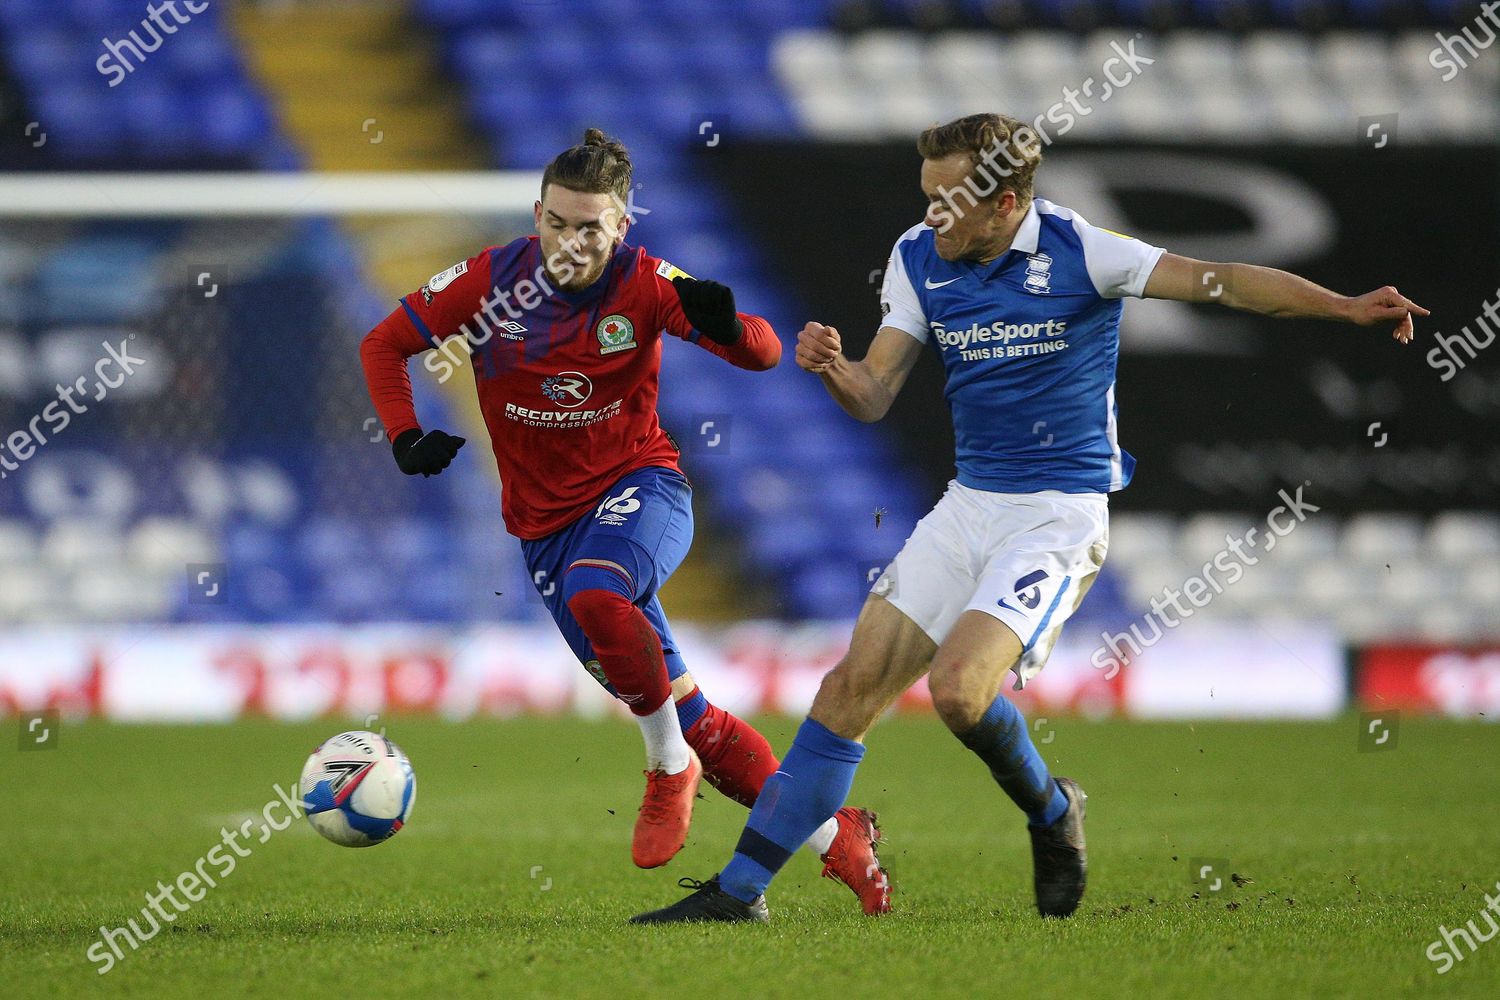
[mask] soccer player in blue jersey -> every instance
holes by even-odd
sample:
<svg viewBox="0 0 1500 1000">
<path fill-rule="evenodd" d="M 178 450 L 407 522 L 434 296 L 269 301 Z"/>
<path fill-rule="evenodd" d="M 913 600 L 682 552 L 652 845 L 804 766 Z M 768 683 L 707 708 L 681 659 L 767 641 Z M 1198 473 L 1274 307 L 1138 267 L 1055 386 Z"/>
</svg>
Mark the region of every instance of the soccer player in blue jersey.
<svg viewBox="0 0 1500 1000">
<path fill-rule="evenodd" d="M 632 918 L 642 923 L 769 920 L 763 892 L 797 846 L 843 804 L 864 751 L 863 737 L 883 711 L 925 673 L 939 718 L 982 762 L 1027 819 L 1032 845 L 1036 905 L 1043 917 L 1073 914 L 1085 889 L 1084 794 L 1075 781 L 1050 775 L 1020 713 L 1000 688 L 1009 670 L 1020 688 L 1041 669 L 1061 630 L 1102 566 L 1107 545 L 1107 494 L 1128 485 L 1135 461 L 1119 446 L 1114 388 L 1122 298 L 1129 296 L 1215 303 L 1272 316 L 1324 319 L 1369 326 L 1395 323 L 1393 338 L 1407 344 L 1424 310 L 1388 286 L 1358 297 L 1344 297 L 1293 274 L 1265 267 L 1191 260 L 1092 225 L 1068 209 L 1033 196 L 1033 178 L 1042 153 L 1036 133 L 1012 117 L 981 113 L 928 129 L 918 139 L 928 216 L 897 239 L 882 288 L 883 323 L 863 361 L 846 359 L 837 329 L 810 322 L 799 335 L 797 363 L 820 377 L 831 395 L 852 416 L 867 423 L 883 418 L 924 346 L 933 345 L 941 355 L 955 428 L 957 476 L 873 588 L 855 625 L 849 651 L 828 675 L 780 768 L 766 783 L 728 866 L 675 905 Z"/>
</svg>

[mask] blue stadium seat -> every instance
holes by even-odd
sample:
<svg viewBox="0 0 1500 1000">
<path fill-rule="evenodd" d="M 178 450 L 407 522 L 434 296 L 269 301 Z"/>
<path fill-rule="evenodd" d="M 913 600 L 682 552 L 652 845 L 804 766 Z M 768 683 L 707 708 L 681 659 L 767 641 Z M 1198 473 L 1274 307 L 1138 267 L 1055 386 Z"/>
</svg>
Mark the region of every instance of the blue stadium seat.
<svg viewBox="0 0 1500 1000">
<path fill-rule="evenodd" d="M 237 87 L 222 87 L 209 90 L 197 96 L 194 102 L 196 106 L 195 120 L 199 123 L 204 144 L 213 151 L 228 157 L 248 155 L 261 143 L 271 138 L 272 126 L 268 111 L 258 98 Z"/>
<path fill-rule="evenodd" d="M 515 84 L 515 67 L 528 57 L 527 47 L 523 37 L 516 33 L 496 30 L 460 34 L 446 50 L 450 68 L 472 87 L 506 87 Z"/>
<path fill-rule="evenodd" d="M 495 0 L 417 0 L 417 13 L 424 19 L 442 28 L 449 29 L 459 29 L 486 23 L 504 23 L 503 6 Z"/>
<path fill-rule="evenodd" d="M 223 36 L 205 31 L 183 31 L 168 44 L 164 45 L 158 54 L 174 75 L 184 82 L 210 83 L 235 80 L 239 76 L 240 66 L 238 52 Z"/>
<path fill-rule="evenodd" d="M 132 80 L 120 89 L 118 100 L 135 149 L 145 157 L 175 160 L 200 147 L 200 128 L 194 116 L 193 98 L 190 93 L 146 79 Z"/>
<path fill-rule="evenodd" d="M 106 106 L 98 100 L 97 85 L 69 84 L 36 89 L 31 96 L 31 103 L 39 122 L 45 122 L 49 145 L 64 155 L 85 161 L 106 159 L 121 153 L 127 129 L 116 109 Z"/>
<path fill-rule="evenodd" d="M 6 58 L 15 72 L 23 79 L 44 81 L 90 83 L 96 87 L 105 86 L 93 63 L 102 50 L 96 50 L 75 33 L 54 28 L 43 22 L 39 25 L 30 24 L 13 29 L 5 34 Z"/>
</svg>

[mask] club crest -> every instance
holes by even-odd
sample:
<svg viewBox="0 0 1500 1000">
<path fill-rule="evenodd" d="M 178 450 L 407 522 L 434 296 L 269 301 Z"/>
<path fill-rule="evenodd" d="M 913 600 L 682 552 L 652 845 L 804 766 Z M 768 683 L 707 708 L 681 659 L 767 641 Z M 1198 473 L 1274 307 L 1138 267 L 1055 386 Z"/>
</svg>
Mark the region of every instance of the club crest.
<svg viewBox="0 0 1500 1000">
<path fill-rule="evenodd" d="M 611 314 L 601 319 L 596 328 L 596 336 L 600 345 L 601 354 L 606 355 L 636 348 L 635 334 L 632 322 L 622 314 Z"/>
</svg>

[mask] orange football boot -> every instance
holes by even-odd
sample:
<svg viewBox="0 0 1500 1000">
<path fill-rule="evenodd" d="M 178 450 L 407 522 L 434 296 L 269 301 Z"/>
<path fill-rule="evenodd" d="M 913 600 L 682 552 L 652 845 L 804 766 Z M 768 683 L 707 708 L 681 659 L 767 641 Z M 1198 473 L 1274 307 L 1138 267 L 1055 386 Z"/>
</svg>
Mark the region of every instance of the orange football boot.
<svg viewBox="0 0 1500 1000">
<path fill-rule="evenodd" d="M 865 914 L 873 916 L 891 912 L 890 885 L 887 871 L 881 867 L 877 852 L 877 846 L 881 838 L 876 814 L 870 810 L 846 806 L 836 813 L 838 830 L 828 852 L 820 857 L 824 864 L 822 876 L 845 884 L 857 895 Z"/>
<path fill-rule="evenodd" d="M 667 775 L 658 770 L 645 772 L 647 787 L 634 830 L 631 855 L 637 867 L 649 869 L 666 865 L 684 845 L 690 825 L 694 802 L 703 772 L 702 766 L 696 755 L 690 753 L 689 767 L 676 775 Z"/>
</svg>

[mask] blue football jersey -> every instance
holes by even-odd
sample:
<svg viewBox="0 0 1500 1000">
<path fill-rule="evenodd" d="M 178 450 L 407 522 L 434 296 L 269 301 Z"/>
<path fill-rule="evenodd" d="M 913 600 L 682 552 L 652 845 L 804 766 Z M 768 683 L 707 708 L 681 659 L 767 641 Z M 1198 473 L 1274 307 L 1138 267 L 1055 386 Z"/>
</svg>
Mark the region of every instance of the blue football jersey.
<svg viewBox="0 0 1500 1000">
<path fill-rule="evenodd" d="M 1119 445 L 1114 387 L 1123 296 L 1140 296 L 1163 249 L 1092 225 L 1071 210 L 1034 198 L 1009 250 L 990 263 L 942 260 L 935 251 L 933 229 L 921 223 L 901 235 L 889 260 L 882 289 L 883 324 L 936 345 L 946 371 L 946 389 L 955 427 L 957 478 L 963 485 L 988 491 L 1026 493 L 1052 490 L 1074 493 L 1118 491 L 1129 482 L 1135 462 Z"/>
</svg>

